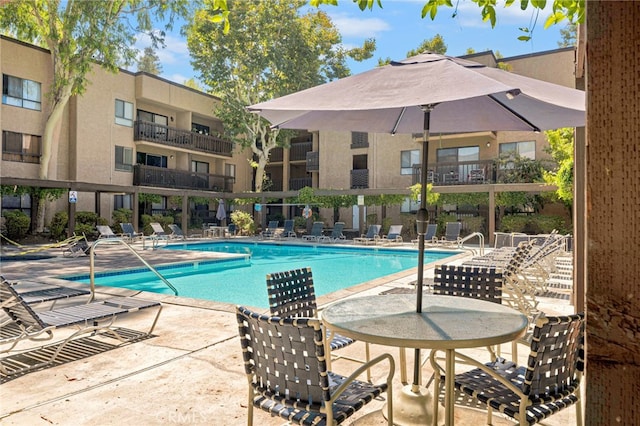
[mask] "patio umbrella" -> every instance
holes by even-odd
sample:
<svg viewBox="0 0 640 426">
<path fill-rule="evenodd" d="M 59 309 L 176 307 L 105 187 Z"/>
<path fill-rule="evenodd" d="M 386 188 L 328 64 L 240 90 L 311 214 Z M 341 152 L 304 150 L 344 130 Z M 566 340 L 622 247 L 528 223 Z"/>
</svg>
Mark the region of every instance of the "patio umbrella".
<svg viewBox="0 0 640 426">
<path fill-rule="evenodd" d="M 222 224 L 222 221 L 226 219 L 226 215 L 225 204 L 223 199 L 222 198 L 219 202 L 218 208 L 217 210 L 216 217 Z"/>
<path fill-rule="evenodd" d="M 467 60 L 431 53 L 424 53 L 419 55 L 362 73 L 247 107 L 271 122 L 277 128 L 313 130 L 356 131 L 379 133 L 423 133 L 421 179 L 422 189 L 417 221 L 419 237 L 419 249 L 416 312 L 422 312 L 422 296 L 424 251 L 424 236 L 427 221 L 426 192 L 428 153 L 428 138 L 430 134 L 478 132 L 483 131 L 538 131 L 563 127 L 579 127 L 585 124 L 585 92 L 515 74 Z M 419 384 L 420 357 L 417 349 L 414 373 L 414 388 Z"/>
</svg>

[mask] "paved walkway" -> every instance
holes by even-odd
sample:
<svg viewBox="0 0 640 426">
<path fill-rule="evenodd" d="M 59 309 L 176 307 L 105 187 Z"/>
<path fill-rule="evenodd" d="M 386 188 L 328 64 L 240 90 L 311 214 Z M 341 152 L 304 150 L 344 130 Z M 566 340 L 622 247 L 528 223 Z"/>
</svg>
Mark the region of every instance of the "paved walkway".
<svg viewBox="0 0 640 426">
<path fill-rule="evenodd" d="M 150 425 L 184 424 L 237 425 L 246 423 L 247 387 L 243 369 L 233 305 L 148 293 L 135 296 L 162 301 L 164 307 L 152 338 L 80 360 L 28 374 L 0 385 L 0 423 L 10 425 L 94 425 L 127 424 Z M 44 282 L 61 283 L 54 276 L 64 273 L 88 273 L 88 257 L 72 259 L 62 258 L 35 261 L 7 262 L 2 265 L 2 274 L 9 279 L 37 279 Z M 324 305 L 334 300 L 361 294 L 379 293 L 385 291 L 408 291 L 416 275 L 412 270 L 319 298 L 319 304 Z M 116 269 L 139 265 L 139 261 L 121 247 L 110 247 L 102 245 L 96 258 L 96 270 Z M 379 409 L 384 401 L 375 401 L 350 423 L 357 425 L 386 425 Z M 485 412 L 456 407 L 456 425 L 471 425 L 484 424 Z M 142 312 L 123 317 L 121 325 L 135 329 L 148 326 L 152 316 Z M 572 307 L 562 300 L 542 300 L 541 305 L 551 313 L 572 313 Z M 168 262 L 162 251 L 138 250 L 145 259 L 154 265 Z M 575 410 L 569 409 L 551 418 L 550 425 L 573 424 Z M 177 252 L 170 261 L 193 260 L 195 256 L 210 258 L 220 255 L 204 252 Z M 264 426 L 279 425 L 283 422 L 264 413 L 256 412 L 255 423 Z M 348 373 L 356 364 L 346 360 L 336 360 L 332 368 L 339 373 Z M 98 299 L 115 294 L 134 294 L 129 290 L 101 288 L 97 294 Z M 360 343 L 341 350 L 355 356 L 361 356 L 364 346 Z M 397 349 L 372 345 L 373 355 L 387 351 L 397 357 Z M 513 423 L 494 415 L 494 425 L 507 425 Z M 384 377 L 384 370 L 373 369 L 374 382 Z M 401 389 L 400 376 L 396 371 L 394 389 Z M 425 277 L 433 277 L 432 266 L 425 271 Z M 412 351 L 408 351 L 408 365 L 413 365 Z M 486 356 L 486 351 L 476 350 L 478 357 Z M 426 365 L 423 370 L 426 377 L 432 373 Z M 510 353 L 509 345 L 503 345 L 503 353 Z"/>
</svg>

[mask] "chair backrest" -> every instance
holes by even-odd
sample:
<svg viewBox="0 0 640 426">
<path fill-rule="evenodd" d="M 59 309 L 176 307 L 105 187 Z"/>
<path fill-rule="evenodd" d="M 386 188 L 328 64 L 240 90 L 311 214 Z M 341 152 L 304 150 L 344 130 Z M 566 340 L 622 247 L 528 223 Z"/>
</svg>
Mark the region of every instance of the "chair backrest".
<svg viewBox="0 0 640 426">
<path fill-rule="evenodd" d="M 96 228 L 100 234 L 101 237 L 117 237 L 117 236 L 108 225 L 97 225 Z"/>
<path fill-rule="evenodd" d="M 42 321 L 31 307 L 26 303 L 22 297 L 4 277 L 0 280 L 0 304 L 5 312 L 19 327 L 31 332 L 40 331 L 48 326 Z"/>
<path fill-rule="evenodd" d="M 281 318 L 258 314 L 240 306 L 236 308 L 236 313 L 244 364 L 246 374 L 251 378 L 250 383 L 255 391 L 288 407 L 299 407 L 309 411 L 319 411 L 330 398 L 330 389 L 324 350 L 324 336 L 318 319 L 308 318 Z"/>
<path fill-rule="evenodd" d="M 460 222 L 447 222 L 446 225 L 445 234 L 444 238 L 448 241 L 455 241 L 459 238 L 461 230 L 462 223 Z"/>
<path fill-rule="evenodd" d="M 284 221 L 284 229 L 283 231 L 285 234 L 289 232 L 293 232 L 294 224 L 294 220 L 290 220 L 290 219 Z"/>
<path fill-rule="evenodd" d="M 387 238 L 393 239 L 401 235 L 402 231 L 403 225 L 391 225 L 389 229 L 387 234 Z"/>
<path fill-rule="evenodd" d="M 169 227 L 174 234 L 178 236 L 184 236 L 183 232 L 180 227 L 176 224 L 169 224 Z"/>
<path fill-rule="evenodd" d="M 311 268 L 303 268 L 294 270 L 272 273 L 267 275 L 266 280 L 269 304 L 271 315 L 283 317 L 315 317 L 317 310 L 316 298 Z"/>
<path fill-rule="evenodd" d="M 425 236 L 425 240 L 431 240 L 436 236 L 437 230 L 437 224 L 428 224 Z"/>
<path fill-rule="evenodd" d="M 434 285 L 433 290 L 434 294 L 457 296 L 479 299 L 499 304 L 501 303 L 503 278 L 501 272 L 495 268 L 449 265 L 436 265 L 434 272 Z"/>
<path fill-rule="evenodd" d="M 131 237 L 133 237 L 135 232 L 132 224 L 130 223 L 120 223 L 120 226 L 124 234 L 128 234 Z"/>
<path fill-rule="evenodd" d="M 166 234 L 161 224 L 157 222 L 151 222 L 150 225 L 153 231 L 156 235 L 164 235 Z"/>
<path fill-rule="evenodd" d="M 343 236 L 343 231 L 345 224 L 344 222 L 335 222 L 334 225 L 331 235 L 331 238 L 335 239 L 340 238 Z"/>
<path fill-rule="evenodd" d="M 381 227 L 381 225 L 370 225 L 368 229 L 368 231 L 366 235 L 366 238 L 373 238 L 379 234 Z"/>
<path fill-rule="evenodd" d="M 310 235 L 315 236 L 322 236 L 322 234 L 324 227 L 324 222 L 318 221 L 317 221 L 313 223 Z"/>
<path fill-rule="evenodd" d="M 537 319 L 533 332 L 531 346 L 531 352 L 529 356 L 522 386 L 522 391 L 532 400 L 536 400 L 540 397 L 565 395 L 573 391 L 579 383 L 584 366 L 584 313 L 574 315 L 553 317 L 542 317 Z"/>
<path fill-rule="evenodd" d="M 278 220 L 272 220 L 274 221 L 269 221 L 268 224 L 267 229 L 271 231 L 275 230 L 278 226 Z"/>
</svg>

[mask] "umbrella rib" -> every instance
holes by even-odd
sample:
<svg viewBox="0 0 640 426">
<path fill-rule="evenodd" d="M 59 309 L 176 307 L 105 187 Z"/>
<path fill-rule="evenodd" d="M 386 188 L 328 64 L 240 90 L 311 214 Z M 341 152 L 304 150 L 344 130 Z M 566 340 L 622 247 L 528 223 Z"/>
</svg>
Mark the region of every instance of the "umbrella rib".
<svg viewBox="0 0 640 426">
<path fill-rule="evenodd" d="M 487 96 L 506 110 L 531 127 L 532 131 L 536 132 L 540 132 L 540 129 L 523 116 L 515 111 L 509 108 L 504 104 L 497 99 L 494 95 L 491 94 Z"/>
<path fill-rule="evenodd" d="M 391 135 L 395 135 L 397 131 L 397 129 L 405 113 L 406 109 L 406 107 L 402 107 L 402 109 L 395 123 L 391 132 Z"/>
</svg>

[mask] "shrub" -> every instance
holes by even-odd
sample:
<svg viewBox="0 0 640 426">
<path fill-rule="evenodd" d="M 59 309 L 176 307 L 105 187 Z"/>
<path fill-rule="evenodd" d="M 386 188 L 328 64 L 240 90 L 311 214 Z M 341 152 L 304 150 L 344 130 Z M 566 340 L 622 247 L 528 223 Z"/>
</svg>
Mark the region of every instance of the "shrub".
<svg viewBox="0 0 640 426">
<path fill-rule="evenodd" d="M 480 216 L 473 217 L 466 217 L 462 220 L 463 224 L 463 228 L 467 234 L 471 234 L 477 232 L 483 233 L 484 229 L 484 217 Z"/>
<path fill-rule="evenodd" d="M 123 208 L 112 211 L 112 217 L 113 225 L 119 227 L 120 223 L 128 223 L 132 222 L 132 210 Z"/>
<path fill-rule="evenodd" d="M 437 235 L 440 236 L 444 236 L 446 231 L 446 223 L 449 222 L 457 222 L 457 215 L 453 214 L 439 214 L 436 218 L 436 222 L 438 226 Z"/>
<path fill-rule="evenodd" d="M 68 216 L 67 212 L 63 211 L 58 211 L 54 216 L 49 226 L 50 231 L 53 238 L 58 239 L 62 239 L 66 236 L 65 233 L 65 229 L 68 224 Z"/>
<path fill-rule="evenodd" d="M 230 216 L 232 221 L 236 226 L 241 236 L 242 235 L 254 235 L 256 227 L 253 218 L 250 213 L 245 212 L 238 210 L 232 212 Z"/>
<path fill-rule="evenodd" d="M 142 227 L 144 235 L 152 235 L 154 232 L 150 224 L 150 223 L 154 222 L 158 222 L 164 228 L 165 232 L 169 232 L 168 229 L 168 225 L 174 223 L 174 218 L 171 216 L 154 215 L 152 216 L 144 214 L 141 218 L 142 220 Z"/>
<path fill-rule="evenodd" d="M 6 211 L 3 215 L 6 219 L 7 236 L 11 239 L 20 239 L 26 236 L 29 229 L 31 220 L 30 220 L 29 216 L 22 212 L 17 210 L 12 211 Z"/>
<path fill-rule="evenodd" d="M 96 213 L 87 211 L 76 211 L 75 216 L 76 228 L 78 224 L 87 224 L 93 226 L 98 225 L 98 216 Z"/>
<path fill-rule="evenodd" d="M 519 232 L 531 235 L 540 234 L 547 234 L 555 230 L 562 234 L 570 233 L 571 229 L 563 217 L 559 216 L 537 215 L 524 216 L 518 215 L 510 215 L 502 218 L 499 229 L 500 232 Z"/>
<path fill-rule="evenodd" d="M 306 228 L 306 225 L 307 221 L 304 217 L 300 216 L 296 216 L 294 219 L 294 228 L 298 229 L 301 228 Z"/>
</svg>

